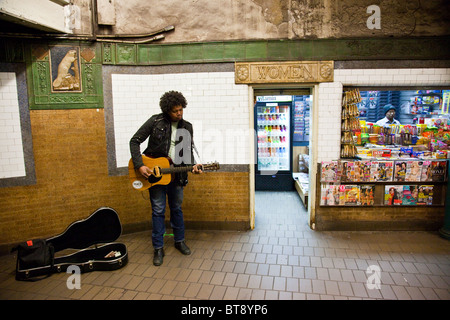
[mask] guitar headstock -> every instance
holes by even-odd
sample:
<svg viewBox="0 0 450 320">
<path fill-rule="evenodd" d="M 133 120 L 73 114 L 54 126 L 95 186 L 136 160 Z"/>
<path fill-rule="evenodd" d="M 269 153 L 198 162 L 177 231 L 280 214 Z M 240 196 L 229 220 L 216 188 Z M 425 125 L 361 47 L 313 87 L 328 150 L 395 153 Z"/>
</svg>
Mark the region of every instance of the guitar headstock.
<svg viewBox="0 0 450 320">
<path fill-rule="evenodd" d="M 205 171 L 215 171 L 220 169 L 220 166 L 218 162 L 213 162 L 215 163 L 202 164 L 202 170 Z"/>
</svg>

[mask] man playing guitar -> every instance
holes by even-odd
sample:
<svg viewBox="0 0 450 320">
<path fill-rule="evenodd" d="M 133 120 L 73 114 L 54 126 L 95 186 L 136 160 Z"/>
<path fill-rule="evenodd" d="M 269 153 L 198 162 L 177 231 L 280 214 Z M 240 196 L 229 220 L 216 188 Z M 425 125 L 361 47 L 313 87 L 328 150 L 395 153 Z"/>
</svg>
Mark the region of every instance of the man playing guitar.
<svg viewBox="0 0 450 320">
<path fill-rule="evenodd" d="M 143 177 L 148 178 L 153 174 L 152 170 L 144 164 L 140 150 L 140 145 L 148 138 L 148 145 L 143 154 L 149 157 L 168 157 L 175 167 L 180 166 L 193 165 L 192 173 L 202 173 L 202 164 L 194 164 L 193 145 L 193 127 L 191 123 L 183 119 L 183 109 L 187 107 L 187 102 L 182 93 L 175 91 L 170 91 L 163 94 L 160 100 L 161 113 L 154 115 L 143 124 L 133 136 L 130 141 L 130 151 L 134 167 Z M 183 199 L 183 188 L 188 183 L 187 172 L 180 171 L 175 173 L 170 183 L 166 185 L 154 185 L 149 189 L 152 212 L 152 242 L 154 249 L 153 265 L 160 266 L 163 262 L 164 253 L 163 244 L 163 239 L 165 231 L 165 221 L 166 195 L 170 210 L 170 222 L 173 230 L 175 246 L 182 254 L 189 255 L 191 251 L 185 242 L 185 232 L 183 214 L 181 206 Z"/>
</svg>

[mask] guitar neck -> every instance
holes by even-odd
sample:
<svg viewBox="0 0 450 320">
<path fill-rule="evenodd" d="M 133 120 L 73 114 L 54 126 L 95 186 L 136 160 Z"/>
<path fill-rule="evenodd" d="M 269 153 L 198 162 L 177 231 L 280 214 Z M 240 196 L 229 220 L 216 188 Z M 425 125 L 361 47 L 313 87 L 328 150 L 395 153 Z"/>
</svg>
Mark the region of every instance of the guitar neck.
<svg viewBox="0 0 450 320">
<path fill-rule="evenodd" d="M 188 172 L 193 170 L 193 165 L 187 165 L 189 166 L 177 167 L 165 168 L 161 168 L 161 173 L 164 174 L 168 174 L 184 172 Z"/>
</svg>

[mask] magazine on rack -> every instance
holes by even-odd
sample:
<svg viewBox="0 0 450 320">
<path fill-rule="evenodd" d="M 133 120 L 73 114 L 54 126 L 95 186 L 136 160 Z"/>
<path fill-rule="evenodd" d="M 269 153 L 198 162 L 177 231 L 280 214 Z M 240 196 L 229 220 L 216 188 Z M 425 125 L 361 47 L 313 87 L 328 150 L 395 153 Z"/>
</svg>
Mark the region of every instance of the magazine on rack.
<svg viewBox="0 0 450 320">
<path fill-rule="evenodd" d="M 403 186 L 401 185 L 386 185 L 385 188 L 385 193 L 384 204 L 387 205 L 402 205 L 403 191 Z"/>
<path fill-rule="evenodd" d="M 345 185 L 344 194 L 344 205 L 359 205 L 360 203 L 360 189 L 359 185 Z"/>
<path fill-rule="evenodd" d="M 393 175 L 393 161 L 380 161 L 378 162 L 377 175 L 377 180 L 375 181 L 382 181 L 380 182 L 388 181 L 392 181 Z"/>
<path fill-rule="evenodd" d="M 405 161 L 397 161 L 395 162 L 394 181 L 398 181 L 401 182 L 405 181 L 406 176 L 406 172 L 407 162 Z"/>
<path fill-rule="evenodd" d="M 342 161 L 340 171 L 339 170 L 340 176 L 340 182 L 372 182 L 371 177 L 373 176 L 372 171 L 372 161 Z"/>
<path fill-rule="evenodd" d="M 421 180 L 422 169 L 423 161 L 416 161 L 412 160 L 414 161 L 407 161 L 405 180 L 406 181 L 413 181 L 417 182 Z"/>
<path fill-rule="evenodd" d="M 340 205 L 340 197 L 341 195 L 339 190 L 340 190 L 339 185 L 325 184 L 322 185 L 321 194 L 321 200 L 320 205 L 331 206 Z"/>
<path fill-rule="evenodd" d="M 335 182 L 339 180 L 338 177 L 338 161 L 322 161 L 321 168 L 321 182 Z"/>
<path fill-rule="evenodd" d="M 432 161 L 431 164 L 431 171 L 432 181 L 437 182 L 441 182 L 445 181 L 446 173 L 446 168 L 447 162 L 445 161 Z"/>
<path fill-rule="evenodd" d="M 358 181 L 365 182 L 370 182 L 371 180 L 371 161 L 360 161 L 360 172 L 361 170 L 360 176 L 360 180 Z"/>
<path fill-rule="evenodd" d="M 354 182 L 355 177 L 354 162 L 355 161 L 342 161 L 341 164 L 341 182 Z"/>
<path fill-rule="evenodd" d="M 366 166 L 365 163 L 367 161 L 356 161 L 353 163 L 354 173 L 352 182 L 360 182 L 364 181 L 365 177 L 364 176 L 364 171 Z"/>
<path fill-rule="evenodd" d="M 428 181 L 432 181 L 432 173 L 431 169 L 432 169 L 430 160 L 427 160 L 423 161 L 421 173 L 421 177 L 420 181 L 426 182 Z"/>
<path fill-rule="evenodd" d="M 379 181 L 379 161 L 371 161 L 370 172 L 370 182 L 375 182 Z"/>
<path fill-rule="evenodd" d="M 433 201 L 433 185 L 421 185 L 419 186 L 417 203 L 419 205 L 432 205 Z"/>
<path fill-rule="evenodd" d="M 419 187 L 416 185 L 404 185 L 403 187 L 402 200 L 402 205 L 417 205 L 418 193 Z"/>
<path fill-rule="evenodd" d="M 361 205 L 365 206 L 369 206 L 374 205 L 374 199 L 375 185 L 361 185 L 360 188 L 360 201 Z"/>
</svg>

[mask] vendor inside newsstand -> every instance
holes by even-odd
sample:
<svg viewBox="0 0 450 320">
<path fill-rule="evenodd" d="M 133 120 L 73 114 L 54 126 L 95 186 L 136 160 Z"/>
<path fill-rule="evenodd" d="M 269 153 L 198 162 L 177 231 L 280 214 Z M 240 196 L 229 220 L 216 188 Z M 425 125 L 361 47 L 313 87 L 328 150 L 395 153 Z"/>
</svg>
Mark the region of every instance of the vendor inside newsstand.
<svg viewBox="0 0 450 320">
<path fill-rule="evenodd" d="M 361 91 L 361 101 L 358 105 L 360 128 L 354 129 L 353 136 L 358 152 L 357 156 L 362 159 L 387 158 L 450 159 L 450 90 L 405 90 L 403 91 Z"/>
</svg>

